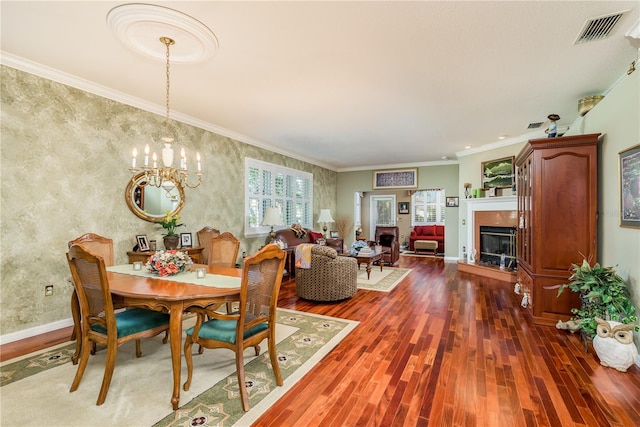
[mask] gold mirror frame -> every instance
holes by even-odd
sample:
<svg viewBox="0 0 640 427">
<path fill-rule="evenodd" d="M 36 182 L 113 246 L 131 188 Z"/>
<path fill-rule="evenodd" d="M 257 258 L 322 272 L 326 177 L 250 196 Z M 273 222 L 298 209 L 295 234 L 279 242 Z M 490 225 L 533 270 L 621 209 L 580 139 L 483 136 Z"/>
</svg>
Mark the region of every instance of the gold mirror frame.
<svg viewBox="0 0 640 427">
<path fill-rule="evenodd" d="M 164 211 L 158 215 L 150 214 L 143 209 L 140 208 L 136 203 L 134 199 L 134 191 L 139 187 L 140 182 L 144 180 L 144 173 L 139 173 L 130 180 L 125 190 L 125 200 L 132 213 L 144 220 L 157 223 L 161 222 L 165 216 Z M 174 215 L 178 214 L 181 210 L 184 204 L 185 199 L 185 195 L 183 187 L 179 183 L 175 183 L 175 187 L 179 194 L 179 200 L 177 205 L 170 213 Z"/>
</svg>

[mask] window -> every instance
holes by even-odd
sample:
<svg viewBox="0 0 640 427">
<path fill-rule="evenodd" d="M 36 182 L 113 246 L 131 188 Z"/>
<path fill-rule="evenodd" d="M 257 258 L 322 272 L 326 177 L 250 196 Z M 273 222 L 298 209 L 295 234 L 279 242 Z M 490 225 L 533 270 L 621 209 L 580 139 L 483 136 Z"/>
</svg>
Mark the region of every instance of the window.
<svg viewBox="0 0 640 427">
<path fill-rule="evenodd" d="M 395 195 L 372 195 L 370 199 L 370 229 L 369 231 L 371 236 L 375 236 L 376 226 L 396 226 L 396 199 Z"/>
<path fill-rule="evenodd" d="M 412 196 L 412 226 L 421 225 L 431 225 L 435 224 L 444 225 L 445 221 L 445 189 L 427 189 L 416 191 Z"/>
<path fill-rule="evenodd" d="M 301 223 L 304 227 L 311 228 L 313 219 L 313 174 L 245 157 L 245 237 L 254 237 L 268 234 L 270 227 L 260 225 L 267 207 L 278 207 L 282 215 L 283 224 Z"/>
</svg>

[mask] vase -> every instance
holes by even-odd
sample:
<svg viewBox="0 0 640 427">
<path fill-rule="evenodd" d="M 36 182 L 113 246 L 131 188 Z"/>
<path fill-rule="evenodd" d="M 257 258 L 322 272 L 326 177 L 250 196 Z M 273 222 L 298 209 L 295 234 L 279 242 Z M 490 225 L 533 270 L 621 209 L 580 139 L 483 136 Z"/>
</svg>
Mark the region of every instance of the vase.
<svg viewBox="0 0 640 427">
<path fill-rule="evenodd" d="M 178 247 L 180 236 L 168 236 L 168 235 L 163 238 L 165 248 L 168 250 L 173 250 L 178 248 Z"/>
</svg>

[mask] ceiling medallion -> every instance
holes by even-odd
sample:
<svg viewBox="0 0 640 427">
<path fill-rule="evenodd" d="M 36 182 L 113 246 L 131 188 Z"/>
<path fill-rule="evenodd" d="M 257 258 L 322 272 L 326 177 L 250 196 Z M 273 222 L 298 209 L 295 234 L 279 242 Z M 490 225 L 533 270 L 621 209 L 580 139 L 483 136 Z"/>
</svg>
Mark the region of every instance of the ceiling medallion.
<svg viewBox="0 0 640 427">
<path fill-rule="evenodd" d="M 167 37 L 177 41 L 175 48 L 171 51 L 171 60 L 175 63 L 193 63 L 206 61 L 214 55 L 218 47 L 218 41 L 215 35 L 206 25 L 194 18 L 176 10 L 160 6 L 148 4 L 124 4 L 111 9 L 107 15 L 107 23 L 116 37 L 127 46 L 136 52 L 151 58 L 163 61 L 165 60 L 165 51 L 158 41 L 159 37 Z"/>
</svg>

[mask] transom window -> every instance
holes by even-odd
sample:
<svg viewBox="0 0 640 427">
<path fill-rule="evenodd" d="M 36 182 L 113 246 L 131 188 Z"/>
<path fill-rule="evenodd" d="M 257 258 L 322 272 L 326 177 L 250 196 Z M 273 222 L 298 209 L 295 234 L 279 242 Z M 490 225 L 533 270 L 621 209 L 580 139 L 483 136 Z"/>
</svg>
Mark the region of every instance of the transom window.
<svg viewBox="0 0 640 427">
<path fill-rule="evenodd" d="M 301 223 L 304 227 L 311 228 L 313 219 L 313 174 L 245 157 L 245 237 L 254 237 L 267 234 L 270 230 L 270 226 L 262 226 L 261 222 L 268 207 L 276 207 L 280 209 L 283 225 L 290 225 L 294 223 Z"/>
<path fill-rule="evenodd" d="M 426 189 L 417 191 L 412 196 L 411 202 L 412 208 L 412 226 L 421 225 L 434 225 L 432 224 L 444 225 L 445 221 L 445 189 Z"/>
</svg>

